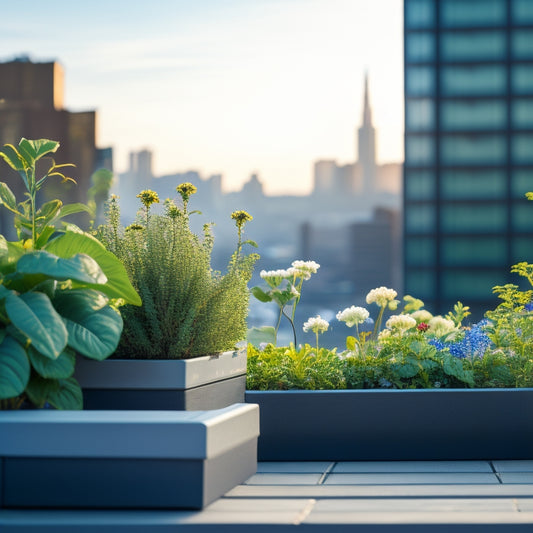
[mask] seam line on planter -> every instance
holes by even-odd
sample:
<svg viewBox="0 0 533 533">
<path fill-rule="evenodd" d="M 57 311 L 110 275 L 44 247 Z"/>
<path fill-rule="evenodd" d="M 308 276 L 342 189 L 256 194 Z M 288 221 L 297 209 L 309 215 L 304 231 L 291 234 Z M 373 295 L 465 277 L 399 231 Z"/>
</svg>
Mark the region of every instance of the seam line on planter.
<svg viewBox="0 0 533 533">
<path fill-rule="evenodd" d="M 293 525 L 300 525 L 309 515 L 313 509 L 316 503 L 316 499 L 312 499 L 308 500 L 304 507 L 298 514 L 295 518 L 293 522 Z"/>
<path fill-rule="evenodd" d="M 493 463 L 493 461 L 489 461 L 489 464 L 493 472 L 499 483 L 499 484 L 503 484 L 500 474 L 496 469 Z"/>
<path fill-rule="evenodd" d="M 331 462 L 324 471 L 319 479 L 317 483 L 319 485 L 323 485 L 328 476 L 331 472 L 335 466 L 336 462 Z"/>
</svg>

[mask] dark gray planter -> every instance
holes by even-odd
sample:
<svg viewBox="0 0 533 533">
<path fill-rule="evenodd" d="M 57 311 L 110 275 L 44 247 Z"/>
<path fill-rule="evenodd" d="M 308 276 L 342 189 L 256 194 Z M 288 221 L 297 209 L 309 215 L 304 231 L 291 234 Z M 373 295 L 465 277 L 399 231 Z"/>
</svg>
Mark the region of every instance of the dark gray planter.
<svg viewBox="0 0 533 533">
<path fill-rule="evenodd" d="M 0 508 L 94 508 L 101 509 L 134 508 L 201 509 L 255 473 L 257 464 L 256 450 L 259 421 L 258 407 L 254 405 L 238 404 L 224 409 L 209 411 L 60 411 L 51 410 L 0 411 Z"/>
<path fill-rule="evenodd" d="M 174 360 L 112 359 L 97 361 L 79 357 L 77 361 L 75 375 L 83 390 L 84 409 L 147 410 L 204 410 L 220 408 L 244 401 L 246 377 L 246 350 L 225 353 L 185 360 Z"/>
<path fill-rule="evenodd" d="M 299 391 L 246 391 L 246 401 L 260 406 L 260 432 L 258 455 L 259 461 L 282 460 L 330 460 L 334 461 L 391 460 L 430 460 L 533 459 L 533 389 L 476 389 Z"/>
</svg>

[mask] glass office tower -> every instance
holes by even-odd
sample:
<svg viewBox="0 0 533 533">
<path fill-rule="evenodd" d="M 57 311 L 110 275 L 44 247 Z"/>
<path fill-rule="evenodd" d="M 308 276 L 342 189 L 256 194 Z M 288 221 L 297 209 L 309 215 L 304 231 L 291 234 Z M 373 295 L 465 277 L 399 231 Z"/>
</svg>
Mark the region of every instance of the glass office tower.
<svg viewBox="0 0 533 533">
<path fill-rule="evenodd" d="M 481 318 L 482 312 L 498 303 L 491 287 L 511 282 L 521 284 L 519 277 L 509 273 L 510 266 L 520 261 L 533 261 L 533 203 L 525 200 L 525 193 L 533 190 L 533 0 L 404 0 L 405 119 L 404 212 L 404 292 L 423 299 L 431 312 L 440 313 L 448 311 L 458 299 L 473 309 L 473 318 Z"/>
</svg>

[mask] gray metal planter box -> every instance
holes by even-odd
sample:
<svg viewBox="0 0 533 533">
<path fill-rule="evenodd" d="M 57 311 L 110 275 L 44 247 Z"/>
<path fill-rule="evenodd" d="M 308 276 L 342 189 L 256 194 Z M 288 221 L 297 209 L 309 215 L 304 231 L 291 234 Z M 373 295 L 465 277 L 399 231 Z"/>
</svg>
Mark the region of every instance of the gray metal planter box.
<svg viewBox="0 0 533 533">
<path fill-rule="evenodd" d="M 257 465 L 257 444 L 259 413 L 256 405 L 238 404 L 224 409 L 209 411 L 60 411 L 50 410 L 0 411 L 0 508 L 95 508 L 102 509 L 135 508 L 201 509 L 255 473 Z"/>
<path fill-rule="evenodd" d="M 300 391 L 246 391 L 246 401 L 260 405 L 260 435 L 257 455 L 260 461 L 279 460 L 438 460 L 533 459 L 533 389 L 476 389 Z"/>
<path fill-rule="evenodd" d="M 244 402 L 246 378 L 246 350 L 184 360 L 111 359 L 96 361 L 81 357 L 77 360 L 75 376 L 83 389 L 84 401 L 84 409 L 179 410 L 198 410 L 217 409 L 236 403 Z"/>
</svg>

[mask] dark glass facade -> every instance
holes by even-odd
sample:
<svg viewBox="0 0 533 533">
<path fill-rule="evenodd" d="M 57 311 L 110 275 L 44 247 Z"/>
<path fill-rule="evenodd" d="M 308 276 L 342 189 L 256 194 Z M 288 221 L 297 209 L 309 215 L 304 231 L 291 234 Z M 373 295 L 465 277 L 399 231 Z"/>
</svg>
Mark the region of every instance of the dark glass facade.
<svg viewBox="0 0 533 533">
<path fill-rule="evenodd" d="M 519 278 L 509 273 L 511 265 L 519 261 L 533 261 L 533 203 L 525 200 L 525 193 L 533 190 L 533 0 L 404 0 L 405 118 L 404 213 L 404 292 L 423 299 L 428 309 L 436 313 L 447 312 L 458 299 L 472 308 L 476 319 L 497 302 L 492 293 L 492 286 L 510 282 L 519 283 Z"/>
</svg>

